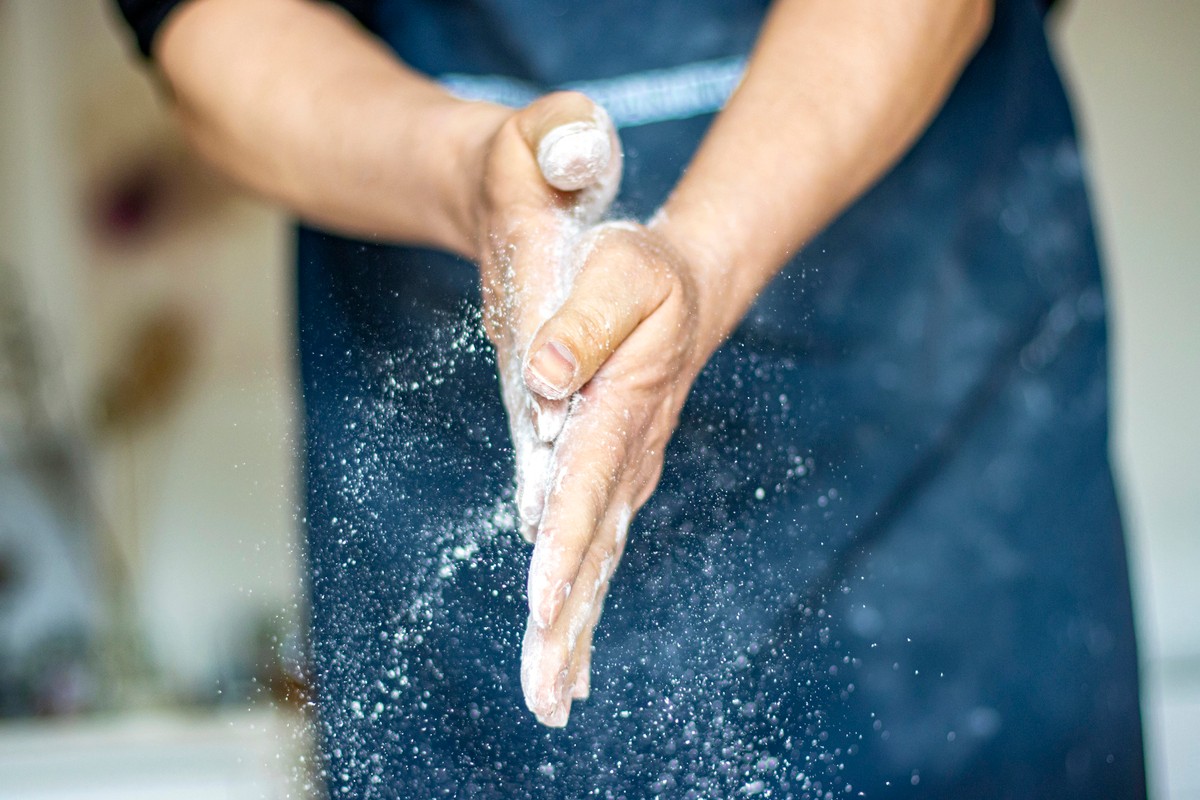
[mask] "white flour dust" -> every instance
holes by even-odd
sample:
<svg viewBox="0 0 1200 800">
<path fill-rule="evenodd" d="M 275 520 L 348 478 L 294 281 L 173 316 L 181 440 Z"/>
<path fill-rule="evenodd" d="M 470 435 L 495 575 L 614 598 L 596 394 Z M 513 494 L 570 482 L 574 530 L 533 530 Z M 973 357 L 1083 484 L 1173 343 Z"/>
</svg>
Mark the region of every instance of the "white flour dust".
<svg viewBox="0 0 1200 800">
<path fill-rule="evenodd" d="M 624 509 L 610 535 L 617 547 L 594 572 L 551 590 L 587 599 L 574 605 L 566 625 L 577 635 L 608 605 L 614 628 L 597 631 L 595 677 L 582 667 L 572 687 L 566 670 L 539 675 L 547 644 L 534 623 L 521 630 L 523 592 L 548 594 L 536 549 L 532 561 L 511 531 L 534 532 L 551 484 L 563 476 L 554 464 L 554 442 L 570 419 L 570 403 L 538 404 L 524 386 L 525 347 L 515 347 L 497 366 L 517 467 L 516 498 L 478 498 L 453 509 L 407 488 L 397 490 L 395 475 L 435 473 L 449 482 L 475 443 L 445 443 L 476 424 L 470 398 L 446 398 L 456 372 L 487 350 L 478 314 L 439 326 L 431 341 L 400 359 L 380 365 L 382 373 L 412 376 L 385 380 L 386 391 L 347 408 L 345 429 L 354 442 L 336 469 L 345 516 L 334 517 L 339 563 L 349 566 L 379 550 L 396 548 L 405 574 L 379 574 L 380 589 L 343 606 L 335 623 L 354 632 L 353 643 L 326 659 L 322 679 L 339 685 L 340 708 L 322 708 L 322 723 L 343 774 L 328 776 L 335 790 L 369 782 L 382 798 L 406 796 L 395 766 L 445 753 L 441 733 L 477 721 L 484 734 L 501 719 L 542 755 L 523 764 L 499 743 L 492 762 L 481 761 L 458 796 L 503 796 L 489 775 L 520 775 L 527 782 L 509 796 L 555 796 L 556 781 L 593 780 L 596 796 L 732 797 L 759 796 L 831 799 L 852 794 L 841 779 L 842 762 L 857 749 L 853 733 L 831 726 L 823 710 L 839 699 L 819 693 L 832 661 L 848 674 L 858 666 L 838 653 L 822 603 L 800 608 L 804 623 L 795 640 L 779 644 L 753 609 L 763 595 L 793 607 L 797 599 L 770 582 L 772 561 L 762 559 L 740 572 L 754 543 L 753 524 L 733 521 L 699 502 L 679 524 L 665 512 L 625 560 L 641 570 L 635 594 L 618 579 L 611 599 L 607 587 L 627 538 L 633 510 Z M 808 487 L 815 464 L 805 453 L 788 453 L 785 461 L 737 440 L 746 422 L 714 418 L 684 468 L 698 476 L 688 499 L 717 502 L 723 493 L 745 492 L 762 508 L 787 489 Z M 573 210 L 561 213 L 553 240 L 540 243 L 553 262 L 554 289 L 538 300 L 543 322 L 560 307 L 591 248 L 605 229 L 630 223 L 596 225 L 616 193 L 620 168 L 619 149 Z M 543 708 L 561 708 L 547 723 L 566 723 L 561 697 L 590 698 L 567 729 L 548 733 L 527 716 L 515 722 L 503 716 L 508 703 L 488 699 L 487 690 Z M 591 133 L 561 131 L 538 160 L 591 163 Z M 749 359 L 723 391 L 741 394 L 750 382 L 767 387 L 793 368 L 779 359 L 760 365 Z M 377 508 L 411 506 L 422 521 L 398 535 Z M 759 406 L 775 421 L 790 417 L 791 407 L 781 387 Z M 573 171 L 553 162 L 542 167 L 548 180 Z M 488 432 L 477 442 L 480 451 L 504 445 Z M 776 665 L 756 674 L 759 654 L 778 659 Z M 446 775 L 467 774 L 468 765 L 447 765 Z M 828 501 L 816 500 L 813 514 L 825 513 Z M 726 409 L 736 405 L 726 396 L 716 402 Z M 480 648 L 464 656 L 458 645 Z M 513 660 L 521 648 L 519 676 Z"/>
<path fill-rule="evenodd" d="M 322 723 L 339 772 L 328 776 L 335 795 L 367 784 L 378 789 L 367 797 L 413 797 L 427 791 L 428 771 L 412 773 L 414 783 L 405 785 L 396 770 L 445 752 L 437 734 L 477 720 L 486 738 L 499 722 L 540 754 L 522 762 L 522 744 L 495 750 L 497 775 L 534 775 L 509 794 L 484 764 L 471 774 L 478 791 L 460 782 L 448 796 L 584 796 L 573 788 L 583 775 L 605 796 L 832 798 L 850 795 L 839 777 L 842 762 L 854 754 L 854 740 L 827 722 L 823 709 L 840 700 L 817 689 L 832 663 L 848 674 L 857 667 L 840 655 L 821 606 L 803 609 L 804 633 L 781 647 L 792 655 L 766 673 L 755 673 L 754 660 L 776 646 L 746 614 L 771 571 L 729 568 L 754 550 L 749 531 L 697 503 L 683 529 L 652 521 L 632 566 L 638 576 L 633 596 L 628 583 L 607 603 L 615 625 L 597 631 L 595 675 L 579 670 L 577 684 L 566 688 L 569 674 L 532 675 L 545 644 L 532 625 L 521 631 L 528 550 L 511 535 L 517 524 L 511 501 L 483 495 L 457 508 L 396 485 L 395 474 L 453 475 L 468 455 L 459 444 L 444 444 L 474 424 L 472 404 L 445 405 L 447 391 L 465 365 L 486 358 L 487 346 L 476 315 L 442 327 L 426 346 L 379 364 L 384 391 L 352 401 L 343 409 L 350 450 L 334 457 L 342 510 L 334 520 L 340 568 L 351 569 L 378 550 L 393 548 L 404 567 L 377 574 L 377 587 L 351 601 L 339 598 L 336 624 L 350 632 L 349 644 L 323 662 L 321 680 L 338 686 L 336 707 L 322 706 Z M 757 505 L 811 482 L 815 464 L 804 453 L 754 454 L 754 461 L 736 459 L 739 445 L 714 439 L 715 450 L 696 450 L 687 463 L 707 488 L 756 496 L 757 487 L 774 487 Z M 550 733 L 529 717 L 514 721 L 504 709 L 522 693 L 549 708 L 566 691 L 589 700 L 571 710 L 571 724 Z M 575 589 L 590 597 L 567 622 L 577 630 L 601 609 L 615 559 Z M 415 508 L 418 523 L 398 532 L 392 519 L 375 513 L 381 506 Z M 632 510 L 617 516 L 611 538 L 625 544 Z M 792 405 L 774 391 L 770 414 L 788 417 Z M 758 382 L 771 384 L 770 368 L 752 364 Z M 467 780 L 468 767 L 458 763 L 450 780 Z M 565 708 L 547 719 L 552 724 L 565 724 Z M 750 463 L 760 465 L 761 474 L 746 475 Z M 521 669 L 513 662 L 524 647 Z M 814 499 L 814 514 L 827 509 Z"/>
</svg>

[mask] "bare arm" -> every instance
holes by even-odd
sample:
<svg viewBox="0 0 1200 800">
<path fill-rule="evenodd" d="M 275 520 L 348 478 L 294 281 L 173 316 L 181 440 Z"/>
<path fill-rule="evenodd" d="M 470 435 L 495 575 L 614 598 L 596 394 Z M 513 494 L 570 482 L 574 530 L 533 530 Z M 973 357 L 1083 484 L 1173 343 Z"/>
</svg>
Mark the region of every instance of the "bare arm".
<svg viewBox="0 0 1200 800">
<path fill-rule="evenodd" d="M 195 147 L 233 180 L 279 202 L 306 219 L 345 233 L 439 247 L 479 263 L 487 332 L 496 347 L 518 470 L 518 495 L 524 533 L 529 537 L 542 509 L 551 443 L 565 417 L 566 403 L 534 403 L 521 380 L 521 362 L 534 331 L 561 301 L 558 259 L 578 227 L 600 218 L 618 189 L 621 166 L 620 146 L 606 116 L 581 94 L 550 94 L 521 110 L 455 99 L 426 77 L 411 70 L 337 8 L 304 0 L 189 0 L 170 17 L 155 46 L 155 55 L 173 92 L 178 117 Z"/>
<path fill-rule="evenodd" d="M 662 229 L 674 244 L 712 269 L 727 313 L 713 320 L 723 337 L 736 325 L 758 291 L 797 250 L 880 177 L 904 153 L 931 120 L 991 25 L 992 0 L 908 0 L 902 3 L 880 3 L 869 0 L 788 0 L 775 4 L 757 44 L 743 83 L 716 121 L 664 210 Z"/>
<path fill-rule="evenodd" d="M 171 88 L 176 112 L 189 139 L 199 152 L 237 182 L 287 206 L 305 219 L 348 233 L 431 245 L 474 258 L 479 222 L 466 176 L 482 174 L 485 143 L 512 113 L 509 109 L 454 99 L 432 81 L 405 66 L 338 8 L 306 0 L 191 0 L 171 14 L 155 45 L 155 56 Z"/>
<path fill-rule="evenodd" d="M 648 499 L 661 474 L 663 454 L 695 377 L 714 350 L 739 322 L 760 290 L 800 246 L 871 185 L 908 148 L 936 112 L 990 24 L 990 0 L 910 0 L 896 4 L 868 0 L 779 0 L 772 9 L 741 85 L 715 123 L 661 214 L 648 227 L 628 224 L 601 230 L 565 304 L 535 335 L 525 369 L 527 386 L 545 398 L 558 398 L 578 392 L 581 400 L 556 445 L 559 474 L 543 513 L 529 576 L 530 619 L 524 646 L 522 678 L 528 704 L 546 724 L 565 725 L 573 700 L 588 696 L 591 639 L 615 565 L 623 550 L 629 517 Z"/>
<path fill-rule="evenodd" d="M 701 364 L 738 323 L 761 288 L 803 244 L 880 177 L 903 154 L 930 121 L 990 26 L 992 0 L 920 0 L 882 4 L 868 0 L 779 0 L 769 14 L 741 85 L 714 123 L 682 179 L 651 227 L 690 263 L 705 328 Z M 628 319 L 629 309 L 597 309 L 590 298 L 581 297 L 581 308 L 564 307 L 560 324 L 550 323 L 534 343 L 537 347 L 553 338 L 579 354 L 582 366 L 565 390 L 577 391 L 621 342 L 589 342 L 586 334 L 600 321 L 628 331 L 642 319 Z M 613 319 L 588 320 L 599 311 Z M 622 278 L 611 284 L 617 295 Z"/>
</svg>

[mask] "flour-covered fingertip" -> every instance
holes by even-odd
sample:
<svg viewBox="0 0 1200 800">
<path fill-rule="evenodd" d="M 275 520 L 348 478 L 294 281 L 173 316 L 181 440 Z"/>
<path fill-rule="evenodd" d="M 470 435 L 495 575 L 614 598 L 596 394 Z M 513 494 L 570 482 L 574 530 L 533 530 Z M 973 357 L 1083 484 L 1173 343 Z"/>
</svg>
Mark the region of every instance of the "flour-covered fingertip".
<svg viewBox="0 0 1200 800">
<path fill-rule="evenodd" d="M 566 726 L 569 720 L 570 714 L 570 700 L 555 706 L 548 714 L 537 715 L 538 721 L 546 727 L 558 728 L 562 728 Z"/>
<path fill-rule="evenodd" d="M 549 185 L 562 191 L 575 191 L 592 186 L 607 169 L 612 157 L 612 144 L 608 132 L 592 122 L 572 122 L 553 128 L 539 142 L 537 157 L 538 164 L 543 176 Z"/>
<path fill-rule="evenodd" d="M 554 442 L 563 429 L 568 415 L 569 405 L 569 400 L 560 400 L 554 401 L 541 398 L 533 402 L 532 415 L 535 432 L 541 441 L 548 444 Z"/>
<path fill-rule="evenodd" d="M 522 526 L 537 526 L 541 521 L 552 464 L 552 449 L 546 444 L 539 442 L 526 449 L 524 457 L 518 461 L 518 480 L 517 501 L 518 513 Z"/>
</svg>

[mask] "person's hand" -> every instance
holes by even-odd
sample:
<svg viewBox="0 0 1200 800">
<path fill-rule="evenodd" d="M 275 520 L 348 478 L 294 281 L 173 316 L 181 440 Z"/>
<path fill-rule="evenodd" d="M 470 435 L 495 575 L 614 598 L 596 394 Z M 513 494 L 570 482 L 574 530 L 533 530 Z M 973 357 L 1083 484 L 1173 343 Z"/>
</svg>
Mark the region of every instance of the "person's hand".
<svg viewBox="0 0 1200 800">
<path fill-rule="evenodd" d="M 569 416 L 555 446 L 551 487 L 538 530 L 527 583 L 530 613 L 523 645 L 521 679 L 527 705 L 546 726 L 565 726 L 573 700 L 589 696 L 591 643 L 611 577 L 622 554 L 631 517 L 648 500 L 661 475 L 663 455 L 693 381 L 721 337 L 707 321 L 702 274 L 660 230 L 622 221 L 596 226 L 578 242 L 579 269 L 566 302 L 534 335 L 524 369 L 525 384 L 542 398 L 557 401 L 573 397 Z"/>
<path fill-rule="evenodd" d="M 485 327 L 495 348 L 517 462 L 518 504 L 523 534 L 536 542 L 529 575 L 530 616 L 522 654 L 522 684 L 527 704 L 545 725 L 565 725 L 572 701 L 590 693 L 591 640 L 633 513 L 649 498 L 661 474 L 663 453 L 693 380 L 719 338 L 706 331 L 693 259 L 685 259 L 663 231 L 623 221 L 590 228 L 603 214 L 617 191 L 621 169 L 620 145 L 606 115 L 583 95 L 564 93 L 548 96 L 505 119 L 483 147 L 481 192 L 476 207 Z"/>
<path fill-rule="evenodd" d="M 606 211 L 619 187 L 622 157 L 616 132 L 604 111 L 580 93 L 555 93 L 509 116 L 483 145 L 480 190 L 475 201 L 479 265 L 481 270 L 485 329 L 496 350 L 504 404 L 508 414 L 517 468 L 517 501 L 523 534 L 532 542 L 545 503 L 553 441 L 566 420 L 569 393 L 556 398 L 534 397 L 522 381 L 522 366 L 535 331 L 560 307 L 570 288 L 576 265 L 572 259 L 574 240 Z"/>
</svg>

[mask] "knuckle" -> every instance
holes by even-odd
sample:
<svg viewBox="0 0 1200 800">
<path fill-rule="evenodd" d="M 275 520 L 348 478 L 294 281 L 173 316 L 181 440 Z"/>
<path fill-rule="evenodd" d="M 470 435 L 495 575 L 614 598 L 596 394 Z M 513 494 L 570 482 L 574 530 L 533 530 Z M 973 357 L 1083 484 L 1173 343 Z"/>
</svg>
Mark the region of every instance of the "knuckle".
<svg viewBox="0 0 1200 800">
<path fill-rule="evenodd" d="M 607 505 L 609 476 L 598 469 L 594 468 L 580 475 L 580 483 L 570 488 L 570 496 L 579 504 L 578 508 L 587 520 L 598 520 Z M 587 547 L 587 541 L 582 541 L 579 546 L 581 551 Z"/>
<path fill-rule="evenodd" d="M 631 231 L 610 225 L 596 231 L 594 240 L 597 246 L 589 254 L 588 263 L 609 265 L 613 264 L 626 265 L 631 268 L 624 271 L 637 273 L 641 271 L 638 267 L 643 266 L 644 254 Z"/>
<path fill-rule="evenodd" d="M 640 498 L 639 506 L 644 504 L 657 488 L 662 476 L 662 467 L 660 465 L 655 467 L 651 473 L 646 479 L 643 484 L 643 489 L 644 495 Z"/>
<path fill-rule="evenodd" d="M 487 166 L 490 172 L 500 171 L 515 145 L 523 141 L 522 129 L 526 123 L 528 111 L 522 110 L 509 116 L 501 125 L 495 137 L 500 146 L 493 146 L 488 155 Z"/>
<path fill-rule="evenodd" d="M 584 499 L 584 505 L 590 519 L 598 519 L 606 506 L 608 497 L 608 491 L 605 485 L 607 476 L 596 476 L 602 479 L 589 481 L 590 485 L 587 490 Z"/>
<path fill-rule="evenodd" d="M 585 360 L 595 349 L 607 349 L 610 345 L 612 326 L 608 322 L 602 309 L 593 302 L 578 302 L 568 312 L 564 321 L 564 328 L 568 337 L 573 339 L 589 353 L 576 353 Z"/>
<path fill-rule="evenodd" d="M 650 499 L 657 487 L 658 480 L 661 473 L 661 469 L 657 474 L 653 476 L 641 486 L 635 498 L 635 505 L 640 508 Z"/>
</svg>

